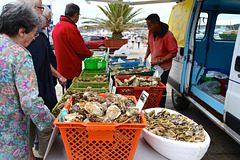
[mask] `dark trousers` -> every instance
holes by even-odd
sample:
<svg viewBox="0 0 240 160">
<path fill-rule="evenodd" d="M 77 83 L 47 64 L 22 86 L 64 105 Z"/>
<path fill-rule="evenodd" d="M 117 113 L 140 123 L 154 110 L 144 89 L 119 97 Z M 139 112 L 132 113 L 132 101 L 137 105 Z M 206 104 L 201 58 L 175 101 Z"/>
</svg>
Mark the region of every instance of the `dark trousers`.
<svg viewBox="0 0 240 160">
<path fill-rule="evenodd" d="M 165 70 L 161 76 L 161 81 L 166 87 L 168 77 L 170 70 L 166 71 Z M 159 107 L 164 108 L 165 108 L 166 99 L 167 93 L 166 89 L 165 91 L 164 89 L 162 96 L 159 106 Z"/>
<path fill-rule="evenodd" d="M 72 83 L 72 79 L 67 79 L 66 90 L 69 88 Z"/>
<path fill-rule="evenodd" d="M 66 90 L 69 88 L 72 83 L 72 79 L 67 79 Z M 65 91 L 64 92 L 65 88 L 63 86 L 62 89 L 63 95 Z"/>
<path fill-rule="evenodd" d="M 140 47 L 140 42 L 138 42 L 138 50 Z"/>
</svg>

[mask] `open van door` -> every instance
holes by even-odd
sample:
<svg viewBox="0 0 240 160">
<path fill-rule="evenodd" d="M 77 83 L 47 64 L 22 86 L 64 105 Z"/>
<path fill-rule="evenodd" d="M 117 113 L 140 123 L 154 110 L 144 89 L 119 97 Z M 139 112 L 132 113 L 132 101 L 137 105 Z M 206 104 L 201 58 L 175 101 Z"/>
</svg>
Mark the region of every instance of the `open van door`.
<svg viewBox="0 0 240 160">
<path fill-rule="evenodd" d="M 229 82 L 227 91 L 226 95 L 225 104 L 224 117 L 225 125 L 224 127 L 226 131 L 227 132 L 232 135 L 232 137 L 238 141 L 239 144 L 240 142 L 240 126 L 240 118 L 239 120 L 240 114 L 240 88 L 240 31 L 238 31 L 237 39 L 235 45 L 232 61 L 232 63 L 230 73 Z"/>
</svg>

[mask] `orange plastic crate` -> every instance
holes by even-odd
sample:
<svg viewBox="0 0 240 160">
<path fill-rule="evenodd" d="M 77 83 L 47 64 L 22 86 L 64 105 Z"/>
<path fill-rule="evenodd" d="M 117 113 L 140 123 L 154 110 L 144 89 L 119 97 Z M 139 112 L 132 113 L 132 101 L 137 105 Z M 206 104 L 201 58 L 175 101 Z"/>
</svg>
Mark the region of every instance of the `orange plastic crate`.
<svg viewBox="0 0 240 160">
<path fill-rule="evenodd" d="M 69 160 L 107 160 L 111 159 L 116 160 L 133 160 L 134 156 L 138 143 L 142 130 L 142 129 L 146 127 L 147 123 L 142 112 L 141 113 L 141 118 L 140 123 L 94 123 L 72 122 L 59 122 L 60 113 L 53 123 L 60 129 L 60 131 L 63 141 L 67 155 Z M 72 102 L 72 97 L 63 108 L 69 109 Z M 137 103 L 136 97 L 132 96 L 125 96 L 131 98 Z M 105 94 L 98 94 L 104 97 L 107 95 Z"/>
<path fill-rule="evenodd" d="M 144 105 L 143 109 L 158 107 L 160 107 L 159 106 L 163 91 L 167 88 L 166 87 L 163 83 L 159 82 L 159 86 L 157 87 L 143 87 L 125 86 L 119 86 L 115 80 L 116 92 L 119 94 L 124 95 L 132 95 L 136 97 L 137 99 L 138 100 L 143 90 L 150 94 L 149 95 L 147 100 L 145 104 Z M 118 75 L 120 76 L 115 76 L 115 79 L 117 78 L 123 82 L 124 82 L 124 79 L 128 79 L 132 77 L 134 75 Z M 152 76 L 146 76 L 136 75 L 136 77 L 146 77 L 147 79 L 151 77 Z"/>
</svg>

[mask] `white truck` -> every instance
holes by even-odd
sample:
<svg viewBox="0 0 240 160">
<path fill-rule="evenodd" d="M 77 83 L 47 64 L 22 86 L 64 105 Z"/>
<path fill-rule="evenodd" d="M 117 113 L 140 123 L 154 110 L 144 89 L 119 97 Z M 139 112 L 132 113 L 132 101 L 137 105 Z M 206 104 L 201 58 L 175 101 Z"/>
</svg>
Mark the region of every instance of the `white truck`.
<svg viewBox="0 0 240 160">
<path fill-rule="evenodd" d="M 172 88 L 172 100 L 174 107 L 178 110 L 186 110 L 190 102 L 191 102 L 215 123 L 240 144 L 240 33 L 237 31 L 240 24 L 240 0 L 185 0 L 174 5 L 169 21 L 169 28 L 173 33 L 178 42 L 179 47 L 179 51 L 176 57 L 174 58 L 171 70 L 169 75 L 168 82 Z"/>
</svg>

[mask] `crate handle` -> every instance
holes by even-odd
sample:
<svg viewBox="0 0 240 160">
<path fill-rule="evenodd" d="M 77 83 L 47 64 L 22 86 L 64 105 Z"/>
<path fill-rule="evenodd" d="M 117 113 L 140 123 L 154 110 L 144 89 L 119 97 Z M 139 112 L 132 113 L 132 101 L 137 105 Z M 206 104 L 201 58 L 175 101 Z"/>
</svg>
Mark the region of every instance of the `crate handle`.
<svg viewBox="0 0 240 160">
<path fill-rule="evenodd" d="M 88 125 L 90 126 L 86 125 L 86 130 L 116 130 L 116 127 L 119 125 L 115 124 L 113 125 L 105 124 L 107 125 L 100 124 L 98 125 Z"/>
</svg>

